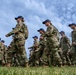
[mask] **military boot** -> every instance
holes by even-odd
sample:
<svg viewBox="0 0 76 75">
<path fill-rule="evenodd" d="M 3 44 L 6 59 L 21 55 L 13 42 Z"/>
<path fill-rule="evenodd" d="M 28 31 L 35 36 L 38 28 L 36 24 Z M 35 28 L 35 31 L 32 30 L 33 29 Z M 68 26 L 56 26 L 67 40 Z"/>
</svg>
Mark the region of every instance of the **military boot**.
<svg viewBox="0 0 76 75">
<path fill-rule="evenodd" d="M 7 65 L 7 67 L 11 67 L 11 63 L 7 63 L 6 67 Z"/>
<path fill-rule="evenodd" d="M 29 67 L 28 62 L 26 62 L 25 65 L 25 67 Z"/>
</svg>

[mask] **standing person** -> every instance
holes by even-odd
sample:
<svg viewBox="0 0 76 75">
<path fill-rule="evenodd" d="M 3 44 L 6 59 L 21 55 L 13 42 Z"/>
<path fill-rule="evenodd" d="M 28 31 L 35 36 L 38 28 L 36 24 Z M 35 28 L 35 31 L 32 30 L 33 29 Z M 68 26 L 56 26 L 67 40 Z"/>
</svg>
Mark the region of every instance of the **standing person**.
<svg viewBox="0 0 76 75">
<path fill-rule="evenodd" d="M 20 64 L 20 66 L 24 66 L 28 67 L 28 61 L 26 56 L 25 45 L 25 41 L 28 37 L 28 31 L 27 27 L 24 23 L 24 18 L 21 16 L 19 16 L 14 19 L 17 21 L 17 25 L 16 26 L 12 31 L 7 34 L 6 33 L 6 37 L 8 37 L 12 35 L 14 35 L 14 47 L 16 51 L 16 58 Z"/>
<path fill-rule="evenodd" d="M 4 43 L 6 41 L 2 40 L 1 39 L 0 46 L 0 65 L 5 66 L 7 62 L 7 60 L 6 57 L 7 59 L 6 52 L 7 49 Z"/>
<path fill-rule="evenodd" d="M 46 37 L 44 36 L 45 32 L 46 31 L 42 28 L 41 28 L 37 31 L 40 33 L 40 37 L 38 50 L 38 55 L 37 56 L 40 62 L 40 65 L 43 66 L 48 66 L 48 56 L 47 58 L 48 50 L 46 48 Z"/>
<path fill-rule="evenodd" d="M 71 61 L 69 57 L 70 50 L 71 46 L 70 43 L 70 39 L 66 36 L 64 31 L 62 31 L 60 32 L 61 36 L 60 43 L 60 47 L 62 51 L 63 59 L 63 65 L 71 65 Z"/>
<path fill-rule="evenodd" d="M 55 64 L 61 67 L 62 63 L 62 61 L 58 53 L 59 43 L 59 41 L 57 40 L 59 40 L 57 35 L 58 33 L 57 28 L 52 25 L 51 21 L 47 19 L 47 21 L 46 19 L 43 23 L 43 25 L 44 23 L 47 28 L 47 29 L 45 33 L 47 43 L 47 47 L 49 50 L 49 54 L 50 52 L 49 56 L 50 55 L 52 54 L 55 61 L 57 61 L 57 64 Z M 48 64 L 51 65 L 51 63 Z M 50 57 L 51 57 L 52 56 L 50 56 Z M 49 60 L 49 62 L 50 62 L 50 61 Z"/>
<path fill-rule="evenodd" d="M 30 66 L 36 66 L 37 65 L 36 58 L 36 51 L 38 48 L 39 43 L 38 38 L 38 36 L 35 36 L 33 37 L 34 41 L 33 46 L 32 46 L 27 49 L 31 49 L 32 50 L 31 53 L 32 51 L 30 58 L 29 57 L 29 62 Z"/>
<path fill-rule="evenodd" d="M 72 42 L 71 53 L 71 60 L 73 65 L 76 65 L 76 24 L 72 23 L 73 24 L 69 24 L 69 26 L 73 31 L 71 33 Z"/>
</svg>

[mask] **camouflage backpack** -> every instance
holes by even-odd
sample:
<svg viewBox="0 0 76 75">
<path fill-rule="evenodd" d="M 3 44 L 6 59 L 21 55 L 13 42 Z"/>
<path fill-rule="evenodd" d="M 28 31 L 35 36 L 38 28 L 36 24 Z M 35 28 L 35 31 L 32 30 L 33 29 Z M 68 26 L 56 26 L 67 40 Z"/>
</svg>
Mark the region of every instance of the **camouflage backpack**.
<svg viewBox="0 0 76 75">
<path fill-rule="evenodd" d="M 23 30 L 25 38 L 26 40 L 28 37 L 28 30 L 26 25 L 24 23 L 23 25 Z"/>
<path fill-rule="evenodd" d="M 54 26 L 54 32 L 57 37 L 58 41 L 60 40 L 60 34 L 57 28 Z"/>
</svg>

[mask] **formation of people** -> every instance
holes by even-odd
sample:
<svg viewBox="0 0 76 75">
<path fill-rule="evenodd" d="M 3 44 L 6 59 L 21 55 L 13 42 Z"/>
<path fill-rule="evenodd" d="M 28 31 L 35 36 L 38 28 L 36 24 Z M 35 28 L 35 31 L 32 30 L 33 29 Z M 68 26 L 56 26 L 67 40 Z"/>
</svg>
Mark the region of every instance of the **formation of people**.
<svg viewBox="0 0 76 75">
<path fill-rule="evenodd" d="M 37 30 L 40 34 L 39 40 L 38 42 L 38 37 L 36 36 L 33 37 L 34 41 L 33 46 L 32 46 L 27 49 L 30 49 L 30 53 L 29 64 L 31 66 L 58 66 L 60 67 L 66 65 L 71 66 L 71 65 L 75 66 L 76 64 L 76 24 L 73 23 L 68 25 L 73 31 L 71 33 L 72 42 L 71 44 L 70 40 L 66 35 L 64 31 L 59 32 L 57 28 L 53 25 L 49 19 L 46 20 L 42 22 L 47 28 L 46 31 L 42 28 L 41 28 L 38 30 Z"/>
<path fill-rule="evenodd" d="M 1 40 L 0 38 L 0 65 L 10 67 L 16 67 L 20 66 L 25 67 L 32 66 L 30 67 L 37 66 L 58 66 L 60 67 L 66 65 L 72 66 L 71 65 L 75 66 L 76 64 L 76 24 L 73 23 L 68 25 L 73 31 L 71 33 L 72 43 L 71 43 L 69 38 L 66 35 L 64 31 L 59 32 L 57 28 L 53 25 L 49 19 L 46 20 L 42 22 L 46 27 L 47 28 L 46 31 L 42 28 L 41 28 L 38 30 L 36 31 L 38 31 L 40 35 L 39 39 L 38 41 L 38 36 L 35 36 L 33 37 L 34 41 L 33 45 L 27 49 L 30 49 L 30 55 L 29 60 L 27 59 L 25 47 L 25 42 L 28 38 L 28 29 L 25 23 L 24 22 L 24 18 L 23 16 L 19 16 L 14 19 L 18 22 L 17 23 L 16 25 L 13 29 L 12 27 L 11 33 L 10 31 L 7 35 L 6 33 L 6 37 L 12 36 L 12 40 L 9 46 L 8 47 L 4 44 L 4 40 Z M 60 36 L 61 34 L 61 38 Z"/>
</svg>

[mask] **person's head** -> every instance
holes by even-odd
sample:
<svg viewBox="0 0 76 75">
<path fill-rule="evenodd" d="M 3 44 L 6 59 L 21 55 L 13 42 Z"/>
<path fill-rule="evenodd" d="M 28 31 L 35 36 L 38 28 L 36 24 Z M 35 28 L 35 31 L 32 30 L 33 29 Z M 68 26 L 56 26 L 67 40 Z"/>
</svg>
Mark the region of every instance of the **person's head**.
<svg viewBox="0 0 76 75">
<path fill-rule="evenodd" d="M 46 31 L 42 28 L 38 29 L 40 30 L 36 30 L 41 34 L 44 34 L 45 32 Z"/>
<path fill-rule="evenodd" d="M 1 42 L 1 37 L 0 40 Z"/>
<path fill-rule="evenodd" d="M 76 28 L 76 24 L 74 23 L 70 24 L 69 23 L 69 27 L 72 29 L 75 29 Z"/>
<path fill-rule="evenodd" d="M 66 32 L 62 31 L 60 33 L 61 36 L 65 35 L 65 33 Z"/>
<path fill-rule="evenodd" d="M 38 36 L 34 36 L 33 39 L 36 40 L 38 39 Z"/>
<path fill-rule="evenodd" d="M 3 40 L 0 41 L 3 43 L 5 43 L 5 41 Z"/>
<path fill-rule="evenodd" d="M 41 35 L 39 39 L 42 40 L 43 40 L 44 37 L 42 36 Z"/>
<path fill-rule="evenodd" d="M 19 16 L 14 19 L 19 23 L 20 21 L 24 22 L 24 17 L 23 16 Z"/>
<path fill-rule="evenodd" d="M 48 19 L 42 22 L 42 23 L 46 25 L 44 26 L 48 26 L 47 27 L 51 25 L 51 21 Z"/>
</svg>

